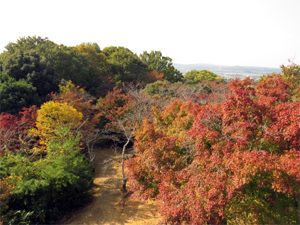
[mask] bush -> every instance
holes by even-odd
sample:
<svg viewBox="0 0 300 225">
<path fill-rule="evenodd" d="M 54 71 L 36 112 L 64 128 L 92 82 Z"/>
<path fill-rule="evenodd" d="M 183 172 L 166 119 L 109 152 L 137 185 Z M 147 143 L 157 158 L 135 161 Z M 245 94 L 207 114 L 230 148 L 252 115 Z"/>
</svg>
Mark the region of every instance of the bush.
<svg viewBox="0 0 300 225">
<path fill-rule="evenodd" d="M 87 196 L 93 181 L 93 177 L 92 170 L 84 155 L 80 154 L 81 149 L 77 147 L 80 140 L 79 136 L 75 137 L 68 137 L 62 144 L 60 141 L 66 133 L 66 131 L 57 132 L 62 135 L 51 142 L 48 147 L 50 150 L 46 157 L 33 161 L 20 153 L 9 153 L 0 159 L 0 173 L 1 179 L 9 184 L 7 188 L 11 186 L 11 193 L 7 204 L 8 208 L 3 213 L 2 222 L 10 224 L 26 224 L 33 223 L 37 224 L 44 223 L 53 223 L 63 215 L 69 209 L 82 204 Z"/>
</svg>

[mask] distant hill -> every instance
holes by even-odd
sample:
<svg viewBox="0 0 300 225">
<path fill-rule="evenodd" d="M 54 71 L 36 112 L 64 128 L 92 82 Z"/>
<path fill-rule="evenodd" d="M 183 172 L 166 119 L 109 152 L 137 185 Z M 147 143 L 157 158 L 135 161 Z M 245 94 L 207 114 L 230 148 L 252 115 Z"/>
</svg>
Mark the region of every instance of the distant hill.
<svg viewBox="0 0 300 225">
<path fill-rule="evenodd" d="M 206 69 L 211 71 L 215 73 L 220 76 L 227 78 L 234 78 L 238 77 L 241 78 L 250 77 L 256 79 L 263 75 L 270 74 L 274 72 L 280 72 L 282 68 L 263 67 L 241 66 L 225 66 L 209 64 L 175 64 L 174 62 L 174 67 L 183 73 L 183 75 L 187 72 L 194 69 L 197 70 L 202 70 Z"/>
</svg>

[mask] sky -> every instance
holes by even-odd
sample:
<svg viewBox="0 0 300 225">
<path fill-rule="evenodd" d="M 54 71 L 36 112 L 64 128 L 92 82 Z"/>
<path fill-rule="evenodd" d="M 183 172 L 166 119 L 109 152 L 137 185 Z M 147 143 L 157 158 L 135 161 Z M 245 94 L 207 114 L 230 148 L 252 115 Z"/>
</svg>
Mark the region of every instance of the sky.
<svg viewBox="0 0 300 225">
<path fill-rule="evenodd" d="M 300 0 L 159 0 L 25 0 L 0 0 L 0 19 L 1 23 L 0 44 L 0 52 L 4 51 L 7 44 L 11 42 L 16 42 L 20 37 L 35 36 L 48 37 L 50 41 L 68 46 L 75 46 L 85 42 L 97 43 L 101 49 L 111 46 L 124 46 L 139 55 L 144 51 L 161 51 L 163 55 L 171 57 L 174 63 L 186 64 L 205 63 L 220 65 L 228 65 L 272 67 L 278 68 L 281 64 L 288 65 L 290 60 L 300 65 Z"/>
</svg>

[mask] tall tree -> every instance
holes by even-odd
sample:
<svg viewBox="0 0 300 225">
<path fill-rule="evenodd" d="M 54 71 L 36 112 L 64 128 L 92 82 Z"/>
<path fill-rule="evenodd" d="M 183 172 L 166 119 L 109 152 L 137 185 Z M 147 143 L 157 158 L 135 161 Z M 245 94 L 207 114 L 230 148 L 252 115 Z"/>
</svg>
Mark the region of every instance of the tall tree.
<svg viewBox="0 0 300 225">
<path fill-rule="evenodd" d="M 126 150 L 129 143 L 134 140 L 135 131 L 137 127 L 139 127 L 144 119 L 150 117 L 150 112 L 154 105 L 152 100 L 139 91 L 139 88 L 132 84 L 130 84 L 123 87 L 123 91 L 116 87 L 113 91 L 108 93 L 105 98 L 99 98 L 97 105 L 100 115 L 106 117 L 107 122 L 103 131 L 107 131 L 112 135 L 108 136 L 114 141 L 120 142 L 123 144 L 122 155 L 122 164 L 121 162 L 123 181 L 122 190 L 126 193 L 126 186 L 127 178 L 124 171 L 124 155 Z"/>
<path fill-rule="evenodd" d="M 159 72 L 164 74 L 164 79 L 173 82 L 181 81 L 183 77 L 181 72 L 174 67 L 172 61 L 173 60 L 169 57 L 163 56 L 161 52 L 159 51 L 152 51 L 149 53 L 145 51 L 141 55 L 140 53 L 140 57 L 143 62 L 148 66 L 148 70 L 152 71 L 155 70 Z"/>
<path fill-rule="evenodd" d="M 85 77 L 85 82 L 88 86 L 86 87 L 89 92 L 95 96 L 104 96 L 110 88 L 111 84 L 109 73 L 109 65 L 107 61 L 107 56 L 106 58 L 105 54 L 101 53 L 100 47 L 95 43 L 94 44 L 88 43 L 84 43 L 75 47 L 74 48 L 82 54 L 86 59 L 88 63 L 88 72 L 86 76 Z"/>
<path fill-rule="evenodd" d="M 95 93 L 95 87 L 99 82 L 98 76 L 95 76 L 95 72 L 91 68 L 91 62 L 88 60 L 93 57 L 87 57 L 91 52 L 85 50 L 81 51 L 75 47 L 68 47 L 63 45 L 59 45 L 45 38 L 33 36 L 34 37 L 24 37 L 17 40 L 16 43 L 10 43 L 6 46 L 6 50 L 1 54 L 0 61 L 4 63 L 3 68 L 7 62 L 21 54 L 26 55 L 32 55 L 33 51 L 39 58 L 47 63 L 47 67 L 54 71 L 54 74 L 58 82 L 63 79 L 70 80 L 77 85 L 80 85 L 85 87 Z M 100 50 L 99 46 L 94 44 L 90 44 L 91 48 L 98 53 Z M 57 91 L 58 89 L 57 84 L 56 87 L 53 91 Z M 97 65 L 93 66 L 96 67 Z"/>
<path fill-rule="evenodd" d="M 134 82 L 136 83 L 145 81 L 147 69 L 147 65 L 135 54 L 127 48 L 122 47 L 118 47 L 110 46 L 112 47 L 107 47 L 103 49 L 102 53 L 103 53 L 107 56 L 109 64 L 110 64 L 110 70 L 115 84 L 119 85 L 123 82 Z"/>
<path fill-rule="evenodd" d="M 17 81 L 23 79 L 30 83 L 34 87 L 36 87 L 36 90 L 40 97 L 43 97 L 52 92 L 58 90 L 58 84 L 59 82 L 56 76 L 53 68 L 47 60 L 36 51 L 32 50 L 25 52 L 21 50 L 16 52 L 13 54 L 8 56 L 3 63 L 3 69 L 6 74 L 13 78 Z"/>
<path fill-rule="evenodd" d="M 23 52 L 27 52 L 32 50 L 36 51 L 40 55 L 46 56 L 47 60 L 48 59 L 49 51 L 50 53 L 53 48 L 58 45 L 51 41 L 47 38 L 43 38 L 39 36 L 38 37 L 34 36 L 29 36 L 27 37 L 23 37 L 18 39 L 15 43 L 11 42 L 5 46 L 5 50 L 1 55 L 4 61 L 6 57 L 7 57 L 21 51 Z"/>
</svg>

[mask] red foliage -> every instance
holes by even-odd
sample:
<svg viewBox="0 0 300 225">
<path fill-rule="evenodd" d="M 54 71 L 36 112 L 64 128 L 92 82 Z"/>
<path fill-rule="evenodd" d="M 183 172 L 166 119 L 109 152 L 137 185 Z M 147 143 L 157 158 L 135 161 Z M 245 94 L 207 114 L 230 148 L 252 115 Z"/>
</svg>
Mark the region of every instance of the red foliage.
<svg viewBox="0 0 300 225">
<path fill-rule="evenodd" d="M 179 171 L 187 165 L 191 153 L 185 152 L 188 150 L 182 143 L 189 143 L 182 136 L 187 129 L 191 126 L 191 117 L 188 113 L 188 111 L 192 106 L 190 102 L 183 102 L 179 100 L 173 100 L 169 106 L 165 108 L 164 113 L 160 114 L 158 110 L 154 110 L 154 122 L 149 119 L 145 120 L 135 133 L 135 142 L 134 146 L 136 153 L 136 157 L 131 159 L 127 163 L 127 171 L 130 177 L 129 184 L 131 190 L 135 191 L 135 194 L 147 198 L 157 196 L 159 186 L 165 173 Z"/>
<path fill-rule="evenodd" d="M 265 81 L 261 81 L 261 82 L 257 84 L 256 88 L 257 88 L 257 95 L 259 99 L 259 104 L 264 106 L 266 107 L 270 107 L 280 103 L 287 102 L 287 101 L 290 96 L 290 94 L 288 90 L 290 86 L 283 80 L 282 81 L 282 76 L 279 75 L 270 77 Z"/>
<path fill-rule="evenodd" d="M 110 93 L 109 91 L 105 98 L 101 98 L 98 100 L 97 107 L 99 111 L 99 115 L 107 117 L 109 120 L 113 121 L 119 118 L 122 118 L 123 115 L 130 110 L 129 107 L 130 97 L 122 92 L 122 90 L 117 87 L 115 87 Z"/>
<path fill-rule="evenodd" d="M 164 75 L 164 74 L 159 72 L 155 70 L 149 72 L 147 72 L 145 76 L 146 76 L 145 79 L 146 82 L 148 83 L 152 83 L 159 80 L 161 81 L 165 79 L 163 79 Z"/>
<path fill-rule="evenodd" d="M 192 224 L 221 224 L 227 221 L 250 223 L 264 221 L 261 223 L 275 223 L 274 218 L 279 218 L 282 223 L 290 222 L 292 217 L 297 221 L 297 215 L 286 212 L 286 207 L 296 207 L 299 196 L 300 168 L 300 102 L 289 102 L 290 92 L 289 85 L 279 76 L 274 76 L 256 85 L 252 79 L 248 78 L 241 81 L 237 79 L 231 82 L 230 87 L 231 95 L 221 104 L 212 104 L 201 106 L 183 102 L 179 103 L 173 102 L 162 111 L 155 110 L 155 122 L 147 120 L 136 133 L 136 140 L 135 144 L 136 156 L 129 161 L 128 167 L 131 186 L 134 191 L 147 197 L 157 196 L 161 201 L 159 208 L 165 222 L 169 221 L 175 224 L 186 222 Z M 236 213 L 245 211 L 250 212 L 245 216 Z M 191 122 L 191 126 L 183 125 Z M 283 216 L 279 213 L 288 213 Z"/>
<path fill-rule="evenodd" d="M 37 114 L 37 107 L 32 105 L 29 109 L 24 107 L 22 111 L 20 111 L 18 115 L 4 114 L 3 112 L 0 116 L 0 146 L 1 156 L 5 150 L 14 151 L 18 151 L 22 149 L 28 148 L 30 146 L 35 142 L 34 138 L 29 135 L 28 130 L 34 127 L 35 125 Z"/>
<path fill-rule="evenodd" d="M 272 143 L 278 145 L 278 150 L 287 150 L 295 148 L 299 151 L 300 149 L 300 102 L 295 102 L 291 103 L 281 104 L 270 109 L 269 114 L 271 122 L 269 126 L 265 129 L 265 133 L 264 138 L 268 140 Z"/>
</svg>

